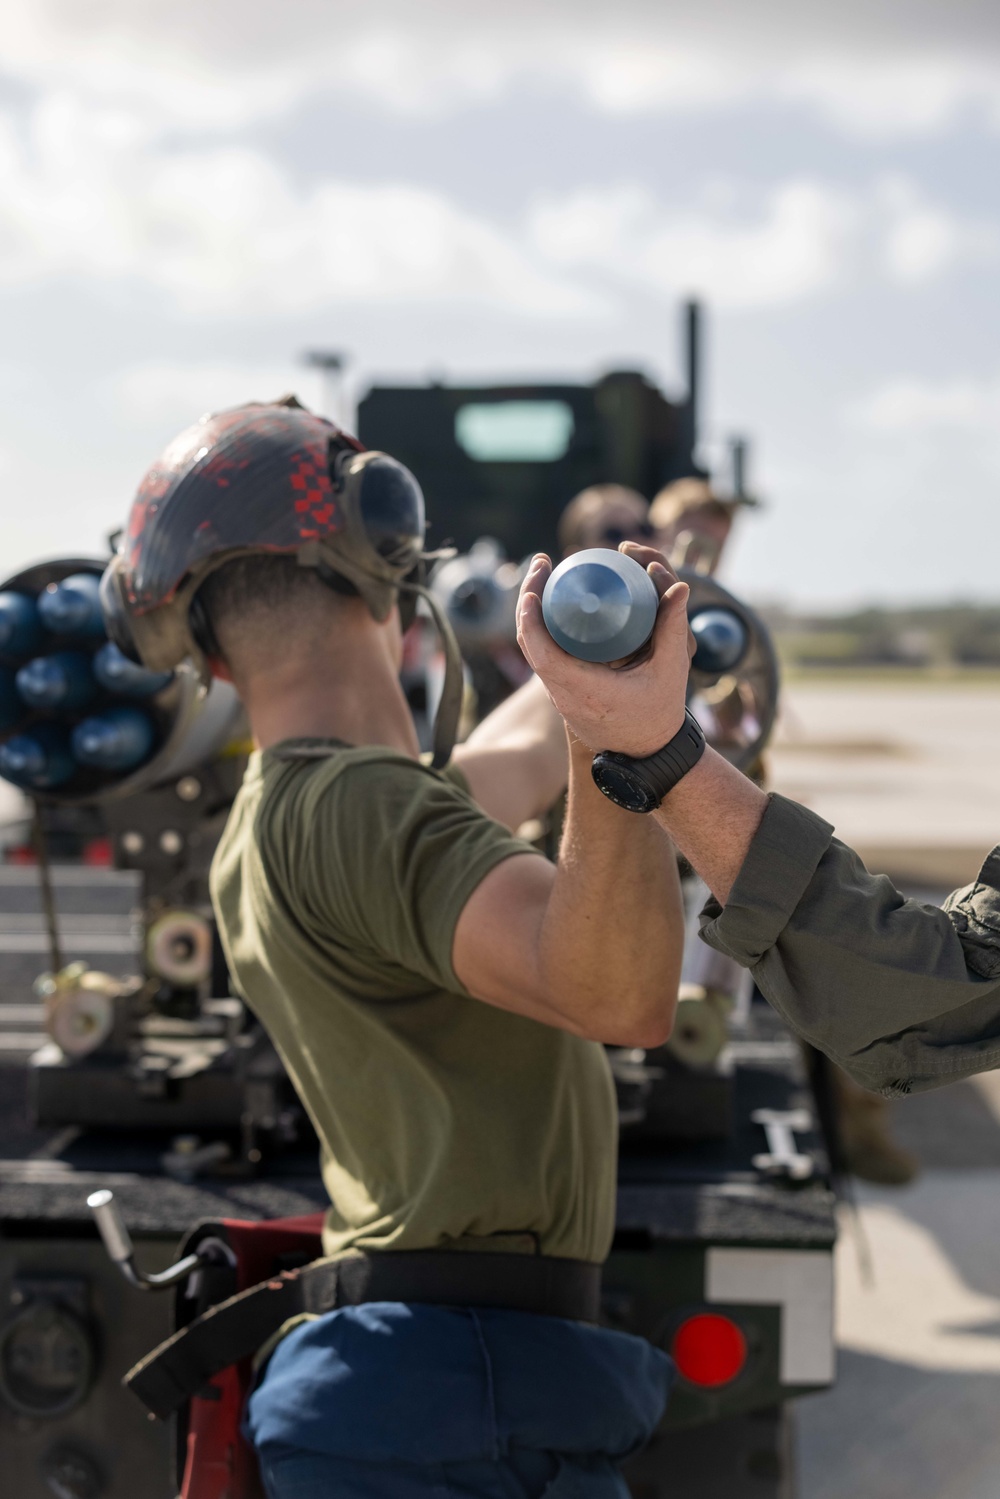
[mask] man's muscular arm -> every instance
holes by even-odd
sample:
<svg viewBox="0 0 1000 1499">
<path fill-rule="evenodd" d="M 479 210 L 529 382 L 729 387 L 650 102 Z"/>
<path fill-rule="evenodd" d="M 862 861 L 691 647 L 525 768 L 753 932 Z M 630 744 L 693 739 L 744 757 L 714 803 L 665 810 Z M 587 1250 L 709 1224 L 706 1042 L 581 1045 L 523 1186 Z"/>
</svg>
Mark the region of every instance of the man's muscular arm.
<svg viewBox="0 0 1000 1499">
<path fill-rule="evenodd" d="M 544 815 L 566 788 L 568 768 L 565 726 L 539 679 L 533 678 L 494 710 L 453 753 L 453 760 L 465 777 L 474 800 L 490 816 L 514 831 L 528 820 Z"/>
<path fill-rule="evenodd" d="M 684 921 L 674 852 L 667 837 L 650 820 L 638 828 L 634 817 L 604 799 L 590 777 L 591 750 L 575 741 L 570 748 L 570 779 L 566 821 L 558 866 L 535 854 L 507 859 L 487 875 L 468 900 L 456 925 L 452 961 L 458 979 L 476 998 L 607 1044 L 650 1047 L 661 1044 L 671 1032 L 683 949 Z"/>
<path fill-rule="evenodd" d="M 456 925 L 452 960 L 457 977 L 476 997 L 605 1043 L 644 1046 L 658 1045 L 669 1035 L 673 1020 L 683 947 L 684 921 L 674 850 L 654 821 L 642 822 L 603 798 L 590 775 L 591 749 L 570 732 L 569 800 L 558 866 L 533 854 L 505 860 L 485 877 L 466 904 Z M 549 570 L 548 559 L 539 559 L 526 578 L 520 604 L 521 620 L 540 618 L 540 594 Z M 686 632 L 683 618 L 686 589 L 663 605 L 661 628 Z"/>
</svg>

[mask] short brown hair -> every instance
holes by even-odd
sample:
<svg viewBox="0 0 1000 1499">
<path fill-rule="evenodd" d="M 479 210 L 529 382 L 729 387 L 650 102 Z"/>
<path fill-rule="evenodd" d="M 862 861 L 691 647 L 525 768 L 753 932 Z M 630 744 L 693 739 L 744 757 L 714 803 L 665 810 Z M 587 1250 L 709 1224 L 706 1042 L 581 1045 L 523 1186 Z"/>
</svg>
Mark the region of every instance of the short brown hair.
<svg viewBox="0 0 1000 1499">
<path fill-rule="evenodd" d="M 220 654 L 228 665 L 232 665 L 228 648 L 245 639 L 250 646 L 254 640 L 262 641 L 287 624 L 290 615 L 329 607 L 333 589 L 320 578 L 316 568 L 300 566 L 295 557 L 255 552 L 232 557 L 208 576 L 196 594 L 196 612 L 200 612 L 212 638 L 205 641 L 212 654 Z"/>
<path fill-rule="evenodd" d="M 563 553 L 584 544 L 587 531 L 603 510 L 614 504 L 623 504 L 632 509 L 638 519 L 644 522 L 648 519 L 649 506 L 647 500 L 635 489 L 616 483 L 605 483 L 591 486 L 578 493 L 567 505 L 561 514 L 558 525 L 558 540 Z"/>
<path fill-rule="evenodd" d="M 698 513 L 708 515 L 715 519 L 731 521 L 736 507 L 733 502 L 720 499 L 713 491 L 708 481 L 698 477 L 692 476 L 677 480 L 661 489 L 654 498 L 649 510 L 649 519 L 655 530 L 664 530 L 688 514 Z"/>
</svg>

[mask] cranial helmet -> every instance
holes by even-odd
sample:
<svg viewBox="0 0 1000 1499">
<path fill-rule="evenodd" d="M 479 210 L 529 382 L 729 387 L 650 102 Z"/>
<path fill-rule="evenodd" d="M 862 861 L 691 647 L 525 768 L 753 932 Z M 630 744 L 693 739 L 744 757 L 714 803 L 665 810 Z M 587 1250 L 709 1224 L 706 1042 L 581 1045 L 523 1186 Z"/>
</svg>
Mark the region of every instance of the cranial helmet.
<svg viewBox="0 0 1000 1499">
<path fill-rule="evenodd" d="M 274 403 L 254 403 L 207 416 L 177 436 L 140 483 L 121 542 L 101 581 L 101 597 L 109 636 L 131 658 L 154 670 L 172 670 L 188 659 L 207 680 L 213 642 L 196 594 L 208 575 L 235 557 L 255 553 L 292 556 L 335 586 L 343 579 L 363 598 L 376 621 L 384 621 L 401 597 L 426 597 L 442 638 L 447 662 L 446 681 L 435 726 L 433 764 L 446 764 L 454 739 L 461 702 L 461 661 L 451 628 L 420 580 L 426 522 L 422 490 L 409 470 L 385 453 L 366 451 L 356 440 L 289 397 Z"/>
</svg>

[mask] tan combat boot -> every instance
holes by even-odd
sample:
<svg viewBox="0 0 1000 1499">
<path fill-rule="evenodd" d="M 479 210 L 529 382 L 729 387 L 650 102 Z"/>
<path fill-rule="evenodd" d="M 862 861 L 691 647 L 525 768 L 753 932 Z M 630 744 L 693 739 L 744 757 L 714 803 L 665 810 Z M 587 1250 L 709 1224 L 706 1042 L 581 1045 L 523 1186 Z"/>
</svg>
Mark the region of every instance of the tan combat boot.
<svg viewBox="0 0 1000 1499">
<path fill-rule="evenodd" d="M 840 1137 L 847 1169 L 860 1179 L 880 1185 L 906 1185 L 919 1174 L 919 1162 L 892 1139 L 889 1128 L 888 1100 L 863 1088 L 835 1065 L 832 1069 Z"/>
</svg>

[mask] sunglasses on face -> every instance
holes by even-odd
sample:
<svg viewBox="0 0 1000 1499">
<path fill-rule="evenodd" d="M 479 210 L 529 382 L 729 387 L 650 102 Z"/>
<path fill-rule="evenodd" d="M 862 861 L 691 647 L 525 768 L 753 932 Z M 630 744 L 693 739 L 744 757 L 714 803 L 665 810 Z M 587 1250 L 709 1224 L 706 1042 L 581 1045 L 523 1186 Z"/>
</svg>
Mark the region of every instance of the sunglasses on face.
<svg viewBox="0 0 1000 1499">
<path fill-rule="evenodd" d="M 611 525 L 605 528 L 600 532 L 599 539 L 607 545 L 616 547 L 621 543 L 627 541 L 646 541 L 652 539 L 655 535 L 654 528 L 647 522 L 638 522 L 626 528 Z"/>
</svg>

